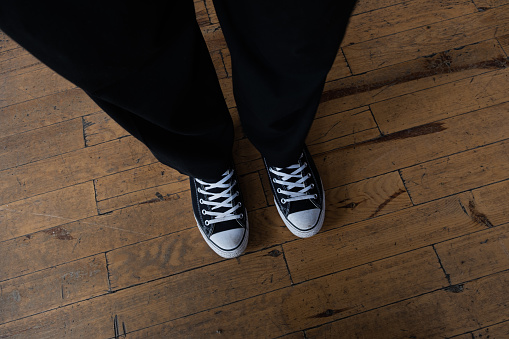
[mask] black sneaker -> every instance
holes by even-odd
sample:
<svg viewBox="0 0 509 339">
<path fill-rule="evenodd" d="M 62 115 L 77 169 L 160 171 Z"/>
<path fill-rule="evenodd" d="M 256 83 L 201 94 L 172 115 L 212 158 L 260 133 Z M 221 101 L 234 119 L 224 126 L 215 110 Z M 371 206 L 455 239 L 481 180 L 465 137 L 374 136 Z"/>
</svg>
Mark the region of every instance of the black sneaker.
<svg viewBox="0 0 509 339">
<path fill-rule="evenodd" d="M 276 207 L 285 224 L 294 235 L 304 238 L 312 236 L 319 232 L 323 224 L 325 212 L 325 196 L 322 183 L 312 158 L 306 147 L 305 147 L 297 163 L 284 168 L 272 167 L 264 161 L 270 181 Z"/>
<path fill-rule="evenodd" d="M 191 190 L 194 213 L 200 232 L 210 247 L 220 256 L 226 258 L 233 258 L 239 256 L 245 250 L 248 240 L 248 233 L 249 229 L 247 217 L 247 212 L 243 204 L 239 186 L 233 168 L 224 173 L 219 181 L 212 183 L 207 182 L 194 178 L 190 178 Z"/>
</svg>

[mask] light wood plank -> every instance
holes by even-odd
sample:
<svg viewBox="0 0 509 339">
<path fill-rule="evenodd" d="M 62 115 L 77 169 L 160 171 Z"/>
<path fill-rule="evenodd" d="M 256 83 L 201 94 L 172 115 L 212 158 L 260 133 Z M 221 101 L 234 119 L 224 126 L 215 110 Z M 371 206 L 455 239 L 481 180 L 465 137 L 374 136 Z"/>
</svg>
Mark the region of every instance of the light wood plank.
<svg viewBox="0 0 509 339">
<path fill-rule="evenodd" d="M 20 333 L 26 337 L 49 337 L 58 338 L 66 336 L 80 337 L 113 337 L 113 321 L 117 317 L 121 334 L 124 325 L 128 332 L 157 324 L 219 306 L 225 302 L 229 303 L 289 285 L 290 281 L 284 266 L 283 255 L 273 256 L 265 252 L 248 255 L 236 260 L 229 260 L 189 272 L 162 279 L 75 304 L 9 323 L 0 326 L 0 333 L 10 336 Z M 44 321 L 45 326 L 36 326 Z"/>
<path fill-rule="evenodd" d="M 315 161 L 320 172 L 326 188 L 335 187 L 399 169 L 403 169 L 403 177 L 409 189 L 416 191 L 416 202 L 429 201 L 418 197 L 417 185 L 421 185 L 421 173 L 415 172 L 422 168 L 430 168 L 435 162 L 446 167 L 447 158 L 439 159 L 450 155 L 451 159 L 466 156 L 452 154 L 470 149 L 467 154 L 483 154 L 477 152 L 476 148 L 505 139 L 509 136 L 507 126 L 507 109 L 509 103 L 473 112 L 466 115 L 443 120 L 387 135 L 379 138 L 327 153 L 315 157 Z M 430 192 L 434 197 L 442 196 L 445 189 L 457 192 L 469 188 L 476 188 L 465 181 L 458 186 L 442 188 L 436 192 Z M 503 172 L 487 170 L 485 176 L 492 175 L 494 181 L 504 179 Z M 487 152 L 493 149 L 492 155 L 497 149 L 502 152 L 505 143 L 490 146 L 486 146 Z M 454 177 L 460 174 L 448 171 L 443 175 Z M 446 179 L 435 180 L 431 179 L 435 186 Z M 409 170 L 404 167 L 416 166 Z M 433 159 L 438 159 L 432 162 L 425 162 Z M 487 165 L 485 161 L 479 165 Z M 475 181 L 473 174 L 470 179 Z"/>
<path fill-rule="evenodd" d="M 382 8 L 391 6 L 404 2 L 404 0 L 358 0 L 354 9 L 353 14 L 353 15 L 357 15 L 366 12 L 376 10 Z"/>
<path fill-rule="evenodd" d="M 191 228 L 199 235 L 192 212 L 190 195 L 179 195 L 180 199 L 170 200 L 152 204 L 144 204 L 114 211 L 108 214 L 91 217 L 74 222 L 65 221 L 61 228 L 44 230 L 2 242 L 0 249 L 0 280 L 5 280 L 71 261 L 111 250 L 163 235 Z M 188 244 L 191 248 L 196 246 L 199 242 Z M 54 242 L 59 243 L 57 251 Z M 201 239 L 198 244 L 205 243 Z M 61 241 L 59 237 L 68 241 Z M 207 253 L 204 248 L 202 253 Z"/>
<path fill-rule="evenodd" d="M 0 171 L 0 190 L 4 192 L 0 198 L 0 204 L 4 204 L 73 185 L 124 170 L 126 170 L 149 163 L 153 163 L 155 159 L 151 153 L 138 141 L 131 137 L 127 137 L 92 147 L 85 148 L 11 169 Z"/>
<path fill-rule="evenodd" d="M 410 60 L 421 56 L 459 47 L 478 42 L 509 33 L 509 6 L 500 6 L 496 11 L 479 12 L 398 33 L 377 39 L 343 47 L 344 52 L 351 69 L 354 74 L 360 73 Z"/>
<path fill-rule="evenodd" d="M 509 269 L 509 240 L 507 235 L 509 230 L 509 225 L 504 225 L 498 227 L 486 230 L 449 241 L 435 245 L 435 247 L 446 272 L 450 275 L 451 283 L 455 284 L 474 279 L 487 275 L 500 272 Z"/>
<path fill-rule="evenodd" d="M 82 126 L 81 119 L 78 118 L 27 132 L 0 138 L 0 171 L 6 169 L 19 166 L 46 158 L 80 149 L 84 147 Z"/>
<path fill-rule="evenodd" d="M 471 194 L 462 194 L 375 218 L 329 231 L 320 233 L 312 238 L 303 240 L 299 240 L 283 245 L 289 268 L 294 282 L 300 282 L 362 264 L 408 251 L 417 248 L 426 246 L 473 232 L 485 229 L 485 225 L 477 222 L 464 213 L 462 206 L 473 200 Z"/>
<path fill-rule="evenodd" d="M 102 143 L 130 135 L 125 130 L 106 114 L 103 112 L 98 112 L 93 114 L 84 116 L 83 119 L 83 133 L 85 141 L 87 147 L 93 146 Z"/>
<path fill-rule="evenodd" d="M 63 225 L 73 221 L 89 217 L 97 214 L 95 203 L 95 199 L 94 190 L 92 182 L 88 182 L 77 185 L 29 198 L 5 205 L 0 205 L 0 242 L 24 235 L 43 230 L 49 234 L 54 235 L 54 239 L 65 240 L 70 240 L 74 239 L 73 235 L 67 231 Z M 4 275 L 0 274 L 1 281 Z"/>
<path fill-rule="evenodd" d="M 4 77 L 18 75 L 32 71 L 40 69 L 45 67 L 41 62 L 25 50 L 20 47 L 14 49 L 8 50 L 0 53 L 0 75 Z"/>
<path fill-rule="evenodd" d="M 33 71 L 10 77 L 2 77 L 0 80 L 0 107 L 4 107 L 53 94 L 77 87 L 65 79 L 48 68 L 44 67 Z"/>
<path fill-rule="evenodd" d="M 428 248 L 401 256 L 359 267 L 323 278 L 297 285 L 213 310 L 166 323 L 129 334 L 134 338 L 173 337 L 185 337 L 189 336 L 208 337 L 220 332 L 229 338 L 244 338 L 247 332 L 261 338 L 274 337 L 324 323 L 388 303 L 397 298 L 405 298 L 438 288 L 446 282 L 434 255 Z M 422 280 L 416 280 L 414 275 L 421 269 L 426 271 Z M 408 274 L 395 276 L 397 268 L 406 270 Z M 369 290 L 362 288 L 365 284 L 370 286 Z"/>
<path fill-rule="evenodd" d="M 325 90 L 322 96 L 322 102 L 317 112 L 317 116 L 325 115 L 358 107 L 419 91 L 425 89 L 471 77 L 491 70 L 505 68 L 508 64 L 505 54 L 497 40 L 491 39 L 486 41 L 456 49 L 435 52 L 434 54 L 409 61 L 386 67 L 325 84 Z"/>
<path fill-rule="evenodd" d="M 2 117 L 0 128 L 0 134 L 4 137 L 51 125 L 68 120 L 99 111 L 99 109 L 85 93 L 79 89 L 71 89 L 65 91 L 44 97 L 3 108 L 0 109 L 0 113 Z"/>
<path fill-rule="evenodd" d="M 509 335 L 509 321 L 505 321 L 499 324 L 493 325 L 484 329 L 479 330 L 473 332 L 473 337 L 474 339 L 481 338 L 501 338 L 508 337 Z"/>
<path fill-rule="evenodd" d="M 506 272 L 501 274 L 485 278 L 462 285 L 461 289 L 453 290 L 442 290 L 385 307 L 306 331 L 307 337 L 311 339 L 320 338 L 336 338 L 340 336 L 347 338 L 422 338 L 449 337 L 484 326 L 491 325 L 506 319 L 506 312 L 500 312 L 500 307 L 507 304 L 509 296 L 506 291 L 509 280 L 509 274 Z M 435 326 L 428 326 L 431 322 Z"/>
<path fill-rule="evenodd" d="M 503 87 L 509 85 L 509 68 L 493 73 L 488 73 L 419 92 L 402 96 L 382 102 L 372 104 L 371 109 L 383 133 L 391 133 L 401 129 L 408 128 L 488 107 L 509 101 Z"/>
<path fill-rule="evenodd" d="M 349 23 L 348 30 L 341 46 L 345 46 L 413 29 L 422 26 L 427 25 L 477 12 L 476 6 L 469 0 L 440 0 L 434 1 L 417 0 L 413 1 L 407 1 L 388 7 L 383 8 L 352 16 Z"/>
<path fill-rule="evenodd" d="M 508 4 L 509 4 L 509 0 L 476 0 L 474 1 L 479 10 L 481 11 L 485 11 L 491 9 Z"/>
<path fill-rule="evenodd" d="M 413 201 L 417 204 L 478 187 L 484 185 L 507 179 L 509 176 L 509 159 L 508 155 L 509 149 L 509 142 L 504 141 L 498 143 L 478 148 L 401 170 L 402 175 L 409 193 Z"/>
<path fill-rule="evenodd" d="M 105 254 L 98 255 L 51 268 L 18 278 L 13 279 L 0 283 L 0 324 L 4 323 L 66 305 L 108 293 L 108 284 Z"/>
</svg>

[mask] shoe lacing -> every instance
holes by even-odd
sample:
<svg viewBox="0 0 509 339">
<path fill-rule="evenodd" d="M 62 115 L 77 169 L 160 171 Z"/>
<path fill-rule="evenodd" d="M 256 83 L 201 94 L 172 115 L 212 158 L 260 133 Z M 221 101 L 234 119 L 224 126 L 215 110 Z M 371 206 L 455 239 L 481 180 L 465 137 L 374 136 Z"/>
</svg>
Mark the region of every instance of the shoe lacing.
<svg viewBox="0 0 509 339">
<path fill-rule="evenodd" d="M 305 181 L 311 177 L 311 173 L 304 174 L 304 169 L 309 165 L 305 162 L 302 164 L 296 164 L 283 168 L 273 167 L 269 167 L 269 171 L 281 179 L 273 178 L 274 183 L 284 186 L 286 190 L 277 187 L 277 193 L 288 196 L 288 198 L 282 198 L 281 203 L 310 199 L 317 199 L 317 194 L 310 194 L 309 191 L 314 188 L 314 183 L 308 184 Z M 285 171 L 290 173 L 283 172 Z"/>
<path fill-rule="evenodd" d="M 231 193 L 237 181 L 229 182 L 235 172 L 233 170 L 229 170 L 222 174 L 223 178 L 219 181 L 215 183 L 210 183 L 197 179 L 195 180 L 202 185 L 204 189 L 198 188 L 198 192 L 205 195 L 205 199 L 200 199 L 200 204 L 212 206 L 210 211 L 203 209 L 201 214 L 213 216 L 214 218 L 205 221 L 206 225 L 243 218 L 243 214 L 236 214 L 235 212 L 241 207 L 242 203 L 233 204 L 234 199 L 240 195 L 238 191 Z M 221 208 L 227 208 L 227 210 L 223 212 L 213 211 Z M 218 192 L 210 192 L 211 190 L 218 189 L 224 189 L 225 190 Z"/>
</svg>

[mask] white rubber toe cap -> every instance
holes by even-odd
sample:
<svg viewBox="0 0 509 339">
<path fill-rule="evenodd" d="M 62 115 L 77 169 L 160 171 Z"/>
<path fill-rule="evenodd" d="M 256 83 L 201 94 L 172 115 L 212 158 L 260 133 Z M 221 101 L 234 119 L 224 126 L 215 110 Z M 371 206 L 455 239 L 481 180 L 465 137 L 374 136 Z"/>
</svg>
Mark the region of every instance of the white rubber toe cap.
<svg viewBox="0 0 509 339">
<path fill-rule="evenodd" d="M 210 241 L 220 248 L 224 250 L 231 250 L 237 247 L 241 244 L 244 237 L 245 230 L 241 228 L 232 229 L 214 234 L 210 237 Z"/>
<path fill-rule="evenodd" d="M 287 217 L 289 221 L 299 229 L 304 230 L 310 229 L 314 227 L 319 219 L 321 210 L 319 209 L 312 209 L 296 212 L 291 214 Z"/>
</svg>

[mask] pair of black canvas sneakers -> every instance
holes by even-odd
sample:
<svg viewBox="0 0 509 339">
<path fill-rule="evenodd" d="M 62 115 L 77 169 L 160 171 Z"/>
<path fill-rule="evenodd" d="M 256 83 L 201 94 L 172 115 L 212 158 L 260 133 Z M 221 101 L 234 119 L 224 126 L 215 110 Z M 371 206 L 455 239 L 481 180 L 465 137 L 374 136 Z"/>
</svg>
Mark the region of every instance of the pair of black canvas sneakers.
<svg viewBox="0 0 509 339">
<path fill-rule="evenodd" d="M 248 242 L 249 226 L 246 210 L 234 168 L 233 167 L 224 173 L 219 181 L 211 183 L 195 178 L 190 178 L 194 214 L 200 231 L 208 245 L 220 256 L 226 258 L 233 258 L 241 255 L 246 248 Z M 298 162 L 285 168 L 272 167 L 264 160 L 274 197 L 275 204 L 279 213 L 287 227 L 294 235 L 304 238 L 314 235 L 321 229 L 325 215 L 324 194 L 322 183 L 312 158 L 305 147 Z"/>
</svg>

